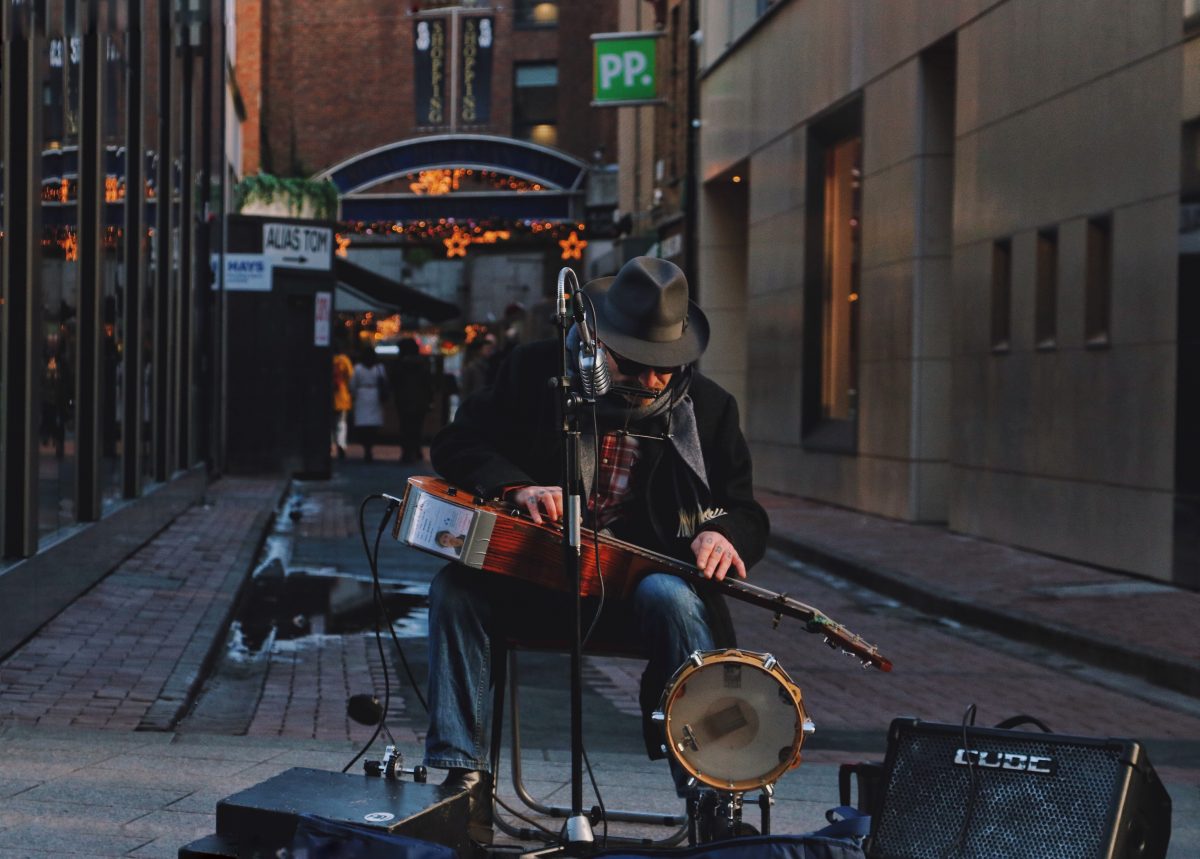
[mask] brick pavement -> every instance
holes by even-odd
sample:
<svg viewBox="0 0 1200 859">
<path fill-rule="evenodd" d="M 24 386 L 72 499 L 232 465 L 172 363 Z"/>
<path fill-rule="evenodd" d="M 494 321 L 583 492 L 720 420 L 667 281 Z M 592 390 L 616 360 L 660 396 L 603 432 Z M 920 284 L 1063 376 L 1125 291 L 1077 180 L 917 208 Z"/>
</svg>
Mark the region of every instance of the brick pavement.
<svg viewBox="0 0 1200 859">
<path fill-rule="evenodd" d="M 1198 647 L 1188 621 L 1200 595 L 1153 587 L 1119 576 L 960 536 L 766 494 L 779 551 L 753 571 L 757 583 L 811 603 L 876 645 L 897 664 L 892 675 L 862 670 L 786 620 L 775 630 L 763 609 L 732 603 L 744 647 L 773 652 L 801 686 L 818 731 L 805 750 L 810 768 L 846 759 L 846 749 L 876 756 L 888 721 L 899 714 L 956 722 L 968 702 L 979 705 L 981 725 L 1022 710 L 1044 717 L 1058 732 L 1143 738 L 1180 807 L 1175 830 L 1195 831 L 1196 792 L 1200 781 L 1200 702 L 1097 675 L 1081 661 L 1030 649 L 1044 639 L 1036 634 L 1015 645 L 847 585 L 845 576 L 932 596 L 934 606 L 1010 598 L 1012 606 L 1036 596 L 1023 610 L 1030 630 L 1046 629 L 1052 641 L 1056 626 L 1103 627 L 1116 646 L 1136 656 L 1177 650 L 1193 661 Z M 219 646 L 238 589 L 250 570 L 284 483 L 227 478 L 212 485 L 208 504 L 191 509 L 0 664 L 0 724 L 31 730 L 104 729 L 108 734 L 174 725 L 213 649 Z M 237 732 L 258 743 L 329 742 L 342 749 L 366 739 L 370 730 L 346 722 L 343 709 L 347 694 L 381 687 L 377 652 L 370 636 L 322 636 L 319 628 L 305 640 L 276 642 L 262 670 L 261 694 Z M 296 541 L 346 542 L 347 552 L 358 554 L 357 506 L 364 489 L 395 491 L 406 474 L 383 455 L 369 475 L 357 463 L 358 478 L 343 484 L 293 484 L 295 518 L 279 517 Z M 636 713 L 636 662 L 588 658 L 587 682 L 626 719 Z M 401 743 L 419 748 L 420 730 L 399 693 L 393 703 L 392 729 Z M 525 736 L 542 761 L 560 760 L 562 744 L 555 736 Z M 817 572 L 796 560 L 795 552 L 829 558 L 842 577 Z M 217 787 L 194 811 L 211 810 Z M 1135 626 L 1142 634 L 1133 642 L 1124 630 Z M 1085 596 L 1070 596 L 1083 585 Z"/>
<path fill-rule="evenodd" d="M 1133 674 L 1200 698 L 1200 637 L 1194 622 L 1200 611 L 1200 593 L 1107 571 L 947 531 L 943 528 L 907 524 L 765 491 L 758 496 L 770 512 L 775 545 L 844 576 L 922 608 L 1015 637 L 1031 639 L 1100 665 Z"/>
<path fill-rule="evenodd" d="M 285 485 L 283 480 L 226 478 L 211 485 L 205 504 L 192 507 L 0 663 L 0 723 L 116 729 L 167 728 L 174 722 L 201 680 L 203 667 L 223 635 L 234 600 L 256 553 L 267 522 Z"/>
</svg>

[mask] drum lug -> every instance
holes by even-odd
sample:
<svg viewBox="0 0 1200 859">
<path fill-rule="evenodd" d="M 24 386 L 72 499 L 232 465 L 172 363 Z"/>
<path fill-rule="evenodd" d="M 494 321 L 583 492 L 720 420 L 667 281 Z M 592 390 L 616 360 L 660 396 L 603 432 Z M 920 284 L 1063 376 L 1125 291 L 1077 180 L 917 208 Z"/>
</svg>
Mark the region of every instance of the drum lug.
<svg viewBox="0 0 1200 859">
<path fill-rule="evenodd" d="M 694 651 L 687 660 L 697 668 L 700 668 L 704 663 L 703 658 L 701 655 L 700 651 Z"/>
<path fill-rule="evenodd" d="M 809 719 L 805 719 L 802 724 L 802 731 L 805 735 L 809 735 L 815 733 L 815 723 Z"/>
<path fill-rule="evenodd" d="M 777 664 L 777 660 L 773 655 L 768 653 L 769 654 L 764 654 L 763 664 L 763 668 L 768 671 L 772 670 Z"/>
<path fill-rule="evenodd" d="M 651 715 L 651 720 L 654 722 L 664 722 L 666 717 L 664 712 L 660 711 L 654 711 Z"/>
</svg>

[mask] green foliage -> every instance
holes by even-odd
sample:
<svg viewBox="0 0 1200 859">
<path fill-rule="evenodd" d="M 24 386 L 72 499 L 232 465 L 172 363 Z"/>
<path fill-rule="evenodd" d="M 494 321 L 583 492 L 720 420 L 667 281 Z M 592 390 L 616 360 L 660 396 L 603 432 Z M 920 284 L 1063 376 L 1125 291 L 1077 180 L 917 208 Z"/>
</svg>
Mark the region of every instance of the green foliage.
<svg viewBox="0 0 1200 859">
<path fill-rule="evenodd" d="M 307 202 L 316 218 L 330 220 L 337 218 L 338 196 L 336 187 L 328 180 L 316 181 L 301 177 L 279 177 L 261 172 L 242 179 L 235 188 L 235 210 L 239 212 L 254 204 L 270 205 L 276 203 L 283 203 L 291 216 L 301 216 Z"/>
<path fill-rule="evenodd" d="M 434 258 L 432 249 L 421 246 L 417 246 L 406 249 L 404 253 L 404 258 L 405 262 L 415 267 L 421 267 Z"/>
</svg>

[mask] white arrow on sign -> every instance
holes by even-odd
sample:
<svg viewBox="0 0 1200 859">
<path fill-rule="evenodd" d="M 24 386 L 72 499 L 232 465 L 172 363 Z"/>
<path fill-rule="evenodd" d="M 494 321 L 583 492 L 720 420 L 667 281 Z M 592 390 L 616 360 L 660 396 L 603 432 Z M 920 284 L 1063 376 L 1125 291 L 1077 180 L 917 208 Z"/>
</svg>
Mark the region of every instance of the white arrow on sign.
<svg viewBox="0 0 1200 859">
<path fill-rule="evenodd" d="M 332 267 L 332 228 L 273 222 L 263 223 L 263 255 L 273 266 L 327 271 Z"/>
</svg>

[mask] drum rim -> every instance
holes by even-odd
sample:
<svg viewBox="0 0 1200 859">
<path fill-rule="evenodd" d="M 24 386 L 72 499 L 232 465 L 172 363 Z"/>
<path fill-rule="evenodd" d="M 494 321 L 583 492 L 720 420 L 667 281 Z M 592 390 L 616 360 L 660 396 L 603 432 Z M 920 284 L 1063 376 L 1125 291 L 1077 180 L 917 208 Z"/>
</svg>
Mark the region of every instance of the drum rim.
<svg viewBox="0 0 1200 859">
<path fill-rule="evenodd" d="M 663 694 L 659 710 L 663 715 L 663 727 L 666 750 L 687 773 L 698 781 L 719 790 L 744 791 L 762 787 L 775 782 L 787 771 L 799 765 L 805 736 L 804 726 L 808 718 L 803 702 L 802 690 L 770 654 L 736 648 L 695 651 L 675 673 L 668 682 Z M 788 691 L 796 716 L 797 727 L 790 756 L 759 777 L 731 780 L 702 772 L 678 750 L 670 729 L 672 721 L 671 708 L 689 677 L 707 667 L 726 662 L 744 664 L 761 671 Z"/>
</svg>

